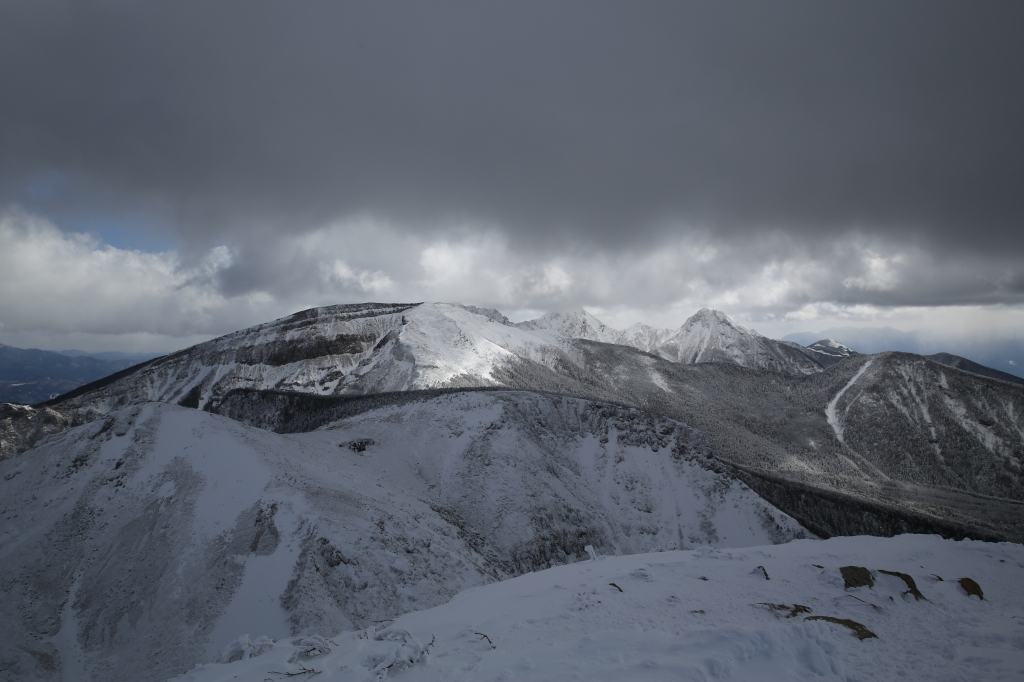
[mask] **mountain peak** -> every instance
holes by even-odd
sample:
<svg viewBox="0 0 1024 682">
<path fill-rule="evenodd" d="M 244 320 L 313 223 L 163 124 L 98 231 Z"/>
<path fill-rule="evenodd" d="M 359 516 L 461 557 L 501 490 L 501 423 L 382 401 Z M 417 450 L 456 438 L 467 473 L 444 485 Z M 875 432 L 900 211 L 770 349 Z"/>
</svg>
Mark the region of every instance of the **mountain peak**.
<svg viewBox="0 0 1024 682">
<path fill-rule="evenodd" d="M 713 320 L 727 323 L 734 324 L 732 320 L 728 315 L 721 311 L 704 307 L 699 310 L 688 319 L 691 320 Z"/>
<path fill-rule="evenodd" d="M 724 312 L 718 310 L 707 308 L 702 308 L 684 322 L 680 329 L 686 329 L 699 326 L 713 329 L 722 326 L 731 327 L 743 333 L 762 336 L 755 331 L 750 330 L 738 324 Z"/>
</svg>

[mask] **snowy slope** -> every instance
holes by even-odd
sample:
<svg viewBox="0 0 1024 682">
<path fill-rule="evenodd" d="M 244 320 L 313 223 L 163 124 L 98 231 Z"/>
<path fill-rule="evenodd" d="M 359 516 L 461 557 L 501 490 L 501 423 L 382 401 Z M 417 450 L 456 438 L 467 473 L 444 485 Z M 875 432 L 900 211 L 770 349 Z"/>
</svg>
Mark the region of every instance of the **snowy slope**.
<svg viewBox="0 0 1024 682">
<path fill-rule="evenodd" d="M 389 679 L 456 682 L 474 680 L 741 680 L 750 682 L 816 680 L 899 682 L 906 680 L 1021 680 L 1024 676 L 1024 594 L 1019 587 L 1024 551 L 1020 545 L 946 541 L 934 536 L 906 536 L 889 539 L 859 537 L 789 543 L 783 546 L 724 551 L 703 549 L 600 559 L 555 568 L 463 592 L 447 604 L 362 630 L 323 634 L 325 638 L 289 639 L 273 642 L 242 638 L 223 653 L 236 662 L 203 666 L 178 678 L 182 682 L 279 679 L 304 670 L 325 682 L 359 682 Z M 847 588 L 840 568 L 848 566 L 865 568 L 874 584 Z M 966 576 L 981 588 L 982 598 L 968 594 L 958 581 Z M 907 576 L 922 598 L 913 596 L 902 576 Z M 821 616 L 844 620 L 847 624 L 826 621 Z M 855 635 L 858 624 L 865 639 Z"/>
<path fill-rule="evenodd" d="M 37 448 L 0 464 L 0 586 L 0 668 L 18 680 L 97 679 L 160 680 L 210 660 L 241 633 L 277 638 L 366 627 L 379 620 L 443 603 L 466 587 L 585 558 L 587 544 L 608 555 L 699 546 L 747 546 L 786 541 L 805 534 L 799 526 L 726 473 L 709 455 L 700 435 L 682 424 L 629 409 L 558 396 L 491 391 L 460 393 L 381 407 L 304 434 L 283 436 L 198 410 L 155 402 L 113 411 L 106 418 L 47 437 Z"/>
</svg>

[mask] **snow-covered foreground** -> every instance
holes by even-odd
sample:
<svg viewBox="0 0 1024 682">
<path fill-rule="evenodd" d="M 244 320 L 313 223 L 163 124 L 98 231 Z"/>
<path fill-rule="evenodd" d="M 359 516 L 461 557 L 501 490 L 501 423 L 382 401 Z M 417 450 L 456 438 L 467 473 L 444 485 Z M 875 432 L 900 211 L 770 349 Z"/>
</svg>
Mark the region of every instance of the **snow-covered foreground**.
<svg viewBox="0 0 1024 682">
<path fill-rule="evenodd" d="M 290 638 L 275 642 L 242 638 L 224 650 L 231 663 L 205 665 L 175 679 L 192 682 L 295 679 L 334 682 L 441 680 L 782 680 L 1024 680 L 1024 547 L 909 535 L 892 538 L 852 537 L 737 550 L 707 549 L 604 558 L 550 569 L 462 592 L 448 603 L 363 630 L 339 633 L 329 638 Z M 874 586 L 847 587 L 841 567 L 867 567 Z M 983 599 L 968 594 L 958 580 L 967 577 L 981 588 Z M 903 577 L 883 572 L 906 574 L 921 596 L 914 597 Z M 846 625 L 819 619 L 818 615 L 849 621 Z"/>
<path fill-rule="evenodd" d="M 804 536 L 802 528 L 724 471 L 698 433 L 685 425 L 633 409 L 544 394 L 496 391 L 452 394 L 384 405 L 306 434 L 280 435 L 204 412 L 160 403 L 122 408 L 97 421 L 50 436 L 38 447 L 0 465 L 0 670 L 17 680 L 161 680 L 213 659 L 240 634 L 279 638 L 352 629 L 445 602 L 464 589 L 542 568 L 585 559 L 588 544 L 609 555 L 701 546 L 755 546 Z"/>
</svg>

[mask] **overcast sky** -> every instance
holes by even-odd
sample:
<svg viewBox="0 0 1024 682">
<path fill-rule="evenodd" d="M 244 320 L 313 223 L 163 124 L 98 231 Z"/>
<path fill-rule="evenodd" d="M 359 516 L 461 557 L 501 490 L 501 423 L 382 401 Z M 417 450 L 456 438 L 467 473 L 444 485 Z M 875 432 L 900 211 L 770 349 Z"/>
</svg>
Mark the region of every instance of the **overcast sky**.
<svg viewBox="0 0 1024 682">
<path fill-rule="evenodd" d="M 929 328 L 984 337 L 1024 333 L 1024 4 L 987 2 L 626 3 L 51 2 L 7 0 L 0 13 L 0 342 L 54 348 L 168 350 L 314 305 L 370 300 L 447 300 L 498 308 L 514 319 L 582 306 L 616 327 L 642 322 L 675 328 L 700 307 L 715 307 L 769 335 L 847 325 Z"/>
</svg>

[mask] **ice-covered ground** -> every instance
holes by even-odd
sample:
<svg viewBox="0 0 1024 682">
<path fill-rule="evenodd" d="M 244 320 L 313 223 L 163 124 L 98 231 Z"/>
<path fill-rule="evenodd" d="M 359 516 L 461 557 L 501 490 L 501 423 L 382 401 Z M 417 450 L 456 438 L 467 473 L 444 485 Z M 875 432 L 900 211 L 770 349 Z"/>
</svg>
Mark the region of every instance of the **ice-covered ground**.
<svg viewBox="0 0 1024 682">
<path fill-rule="evenodd" d="M 448 603 L 366 629 L 319 638 L 290 638 L 275 642 L 241 638 L 222 652 L 235 662 L 203 666 L 175 679 L 185 682 L 224 682 L 231 680 L 315 679 L 319 682 L 506 680 L 745 680 L 749 681 L 840 680 L 874 682 L 893 680 L 1024 680 L 1024 547 L 909 535 L 892 538 L 852 537 L 737 550 L 701 549 L 605 558 L 549 569 L 463 592 Z M 841 567 L 863 567 L 874 584 L 848 588 Z M 971 578 L 984 597 L 970 595 L 959 581 Z"/>
</svg>

